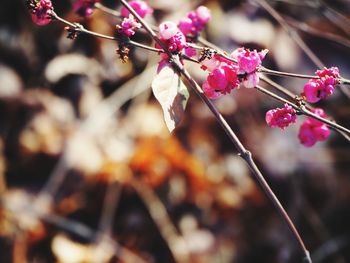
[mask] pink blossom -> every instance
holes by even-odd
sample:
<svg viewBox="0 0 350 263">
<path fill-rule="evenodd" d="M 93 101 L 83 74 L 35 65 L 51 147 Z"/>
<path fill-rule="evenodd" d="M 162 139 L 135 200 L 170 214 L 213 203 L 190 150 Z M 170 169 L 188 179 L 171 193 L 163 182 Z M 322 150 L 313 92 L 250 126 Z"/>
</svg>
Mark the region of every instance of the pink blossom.
<svg viewBox="0 0 350 263">
<path fill-rule="evenodd" d="M 193 57 L 197 55 L 197 53 L 195 49 L 190 47 L 188 47 L 184 49 L 184 54 L 189 57 Z"/>
<path fill-rule="evenodd" d="M 180 31 L 178 31 L 173 37 L 168 40 L 168 50 L 171 52 L 178 52 L 182 50 L 187 46 L 186 39 L 182 32 Z"/>
<path fill-rule="evenodd" d="M 304 90 L 302 94 L 303 95 L 306 97 L 307 102 L 313 103 L 318 102 L 321 98 L 319 97 L 319 93 L 321 82 L 316 79 L 312 79 L 304 85 Z"/>
<path fill-rule="evenodd" d="M 153 13 L 153 9 L 144 1 L 138 0 L 133 0 L 129 2 L 129 4 L 136 12 L 141 18 L 143 18 L 148 15 Z M 121 16 L 125 17 L 129 17 L 130 13 L 128 9 L 124 7 L 122 7 L 121 10 Z"/>
<path fill-rule="evenodd" d="M 328 76 L 325 77 L 321 77 L 320 79 L 310 79 L 304 86 L 304 90 L 302 94 L 303 95 L 305 96 L 307 101 L 311 103 L 315 103 L 322 99 L 326 99 L 329 95 L 333 94 L 335 89 L 334 85 L 338 84 L 335 78 Z"/>
<path fill-rule="evenodd" d="M 186 18 L 181 19 L 178 24 L 178 28 L 180 29 L 183 34 L 187 35 L 193 32 L 194 31 L 196 30 L 194 28 L 193 30 L 192 20 L 190 18 L 186 17 Z"/>
<path fill-rule="evenodd" d="M 211 99 L 215 99 L 219 98 L 222 94 L 214 89 L 209 85 L 208 81 L 205 81 L 202 86 L 202 88 L 206 96 Z"/>
<path fill-rule="evenodd" d="M 205 27 L 211 18 L 211 14 L 209 9 L 207 7 L 203 6 L 199 6 L 195 11 L 192 11 L 188 13 L 186 18 L 181 19 L 178 24 L 178 26 L 182 33 L 186 35 L 191 35 L 195 36 L 199 34 Z"/>
<path fill-rule="evenodd" d="M 336 78 L 340 78 L 339 69 L 336 67 L 333 67 L 329 68 L 325 68 L 321 70 L 318 70 L 314 73 L 321 78 L 324 77 L 328 76 L 331 77 Z"/>
<path fill-rule="evenodd" d="M 124 18 L 122 22 L 120 28 L 119 26 L 119 30 L 127 36 L 129 37 L 135 34 L 135 30 L 139 28 L 141 28 L 141 24 L 137 22 L 133 16 L 131 15 L 130 14 L 128 18 Z"/>
<path fill-rule="evenodd" d="M 328 127 L 324 124 L 317 126 L 313 125 L 310 121 L 306 120 L 300 127 L 298 137 L 300 141 L 300 143 L 307 147 L 311 147 L 312 146 L 318 141 L 322 141 L 326 140 L 329 136 L 330 135 L 330 131 Z"/>
<path fill-rule="evenodd" d="M 290 125 L 291 123 L 295 123 L 296 121 L 296 112 L 290 105 L 286 104 L 285 103 L 284 108 L 278 108 L 270 110 L 266 113 L 265 119 L 267 123 L 270 127 L 278 127 L 282 129 L 284 129 Z"/>
<path fill-rule="evenodd" d="M 164 39 L 165 40 L 167 40 L 173 37 L 179 30 L 179 29 L 175 23 L 171 22 L 164 22 L 159 25 L 159 31 L 160 37 Z"/>
<path fill-rule="evenodd" d="M 205 70 L 209 70 L 207 71 L 212 72 L 213 70 L 219 66 L 220 62 L 216 59 L 214 57 L 210 59 L 204 59 L 204 60 L 200 62 L 201 66 L 202 69 Z"/>
<path fill-rule="evenodd" d="M 50 12 L 54 9 L 50 0 L 41 0 L 39 1 L 29 1 L 29 5 L 31 5 L 32 19 L 34 23 L 41 26 L 46 25 L 50 23 L 52 19 L 51 20 Z"/>
<path fill-rule="evenodd" d="M 74 2 L 73 6 L 73 10 L 78 14 L 81 16 L 86 17 L 92 15 L 94 8 L 95 3 L 99 2 L 99 0 L 78 0 Z"/>
<path fill-rule="evenodd" d="M 242 74 L 248 74 L 256 71 L 257 68 L 261 65 L 262 61 L 262 60 L 265 56 L 267 54 L 268 50 L 266 49 L 262 51 L 258 52 L 256 50 L 252 51 L 243 48 L 239 48 L 237 49 L 231 53 L 231 57 L 237 60 L 237 61 L 239 68 L 239 73 Z"/>
<path fill-rule="evenodd" d="M 203 90 L 208 97 L 212 99 L 220 97 L 222 95 L 230 93 L 232 89 L 237 88 L 239 84 L 239 82 L 236 71 L 237 71 L 237 66 L 224 64 L 219 67 L 215 68 L 208 76 L 202 87 L 203 87 Z"/>
<path fill-rule="evenodd" d="M 318 79 L 311 79 L 304 85 L 304 89 L 302 95 L 305 96 L 307 101 L 311 103 L 314 103 L 326 98 L 330 95 L 334 93 L 335 88 L 334 86 L 339 83 L 340 74 L 339 73 L 339 69 L 336 67 L 332 67 L 330 68 L 325 68 L 322 70 L 318 70 L 314 73 L 320 78 Z"/>
<path fill-rule="evenodd" d="M 243 79 L 242 83 L 244 87 L 248 88 L 252 88 L 256 87 L 256 86 L 259 82 L 259 77 L 258 73 L 254 72 L 249 74 Z"/>
<path fill-rule="evenodd" d="M 173 53 L 179 52 L 185 48 L 186 47 L 187 47 L 186 39 L 184 35 L 178 28 L 176 24 L 172 22 L 163 22 L 159 27 L 160 36 L 160 40 L 167 46 L 168 50 L 169 51 Z M 158 44 L 155 46 L 159 48 Z"/>
<path fill-rule="evenodd" d="M 209 9 L 207 7 L 203 6 L 199 6 L 196 10 L 196 13 L 198 18 L 203 24 L 208 23 L 211 18 L 211 13 Z"/>
<path fill-rule="evenodd" d="M 328 126 L 323 123 L 322 122 L 311 117 L 308 117 L 306 121 L 302 122 L 304 123 L 300 126 L 298 137 L 300 141 L 304 146 L 309 147 L 313 146 L 317 141 L 323 141 L 327 139 L 329 137 L 330 133 Z M 311 111 L 321 117 L 325 118 L 326 116 L 325 112 L 321 109 L 317 108 Z"/>
</svg>

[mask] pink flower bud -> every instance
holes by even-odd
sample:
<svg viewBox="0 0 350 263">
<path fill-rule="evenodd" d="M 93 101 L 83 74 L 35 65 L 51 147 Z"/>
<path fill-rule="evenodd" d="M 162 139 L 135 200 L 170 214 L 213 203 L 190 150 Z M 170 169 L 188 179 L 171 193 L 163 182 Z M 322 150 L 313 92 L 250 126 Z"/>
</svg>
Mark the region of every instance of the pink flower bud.
<svg viewBox="0 0 350 263">
<path fill-rule="evenodd" d="M 330 76 L 326 76 L 319 79 L 310 79 L 309 82 L 304 85 L 304 90 L 302 94 L 303 95 L 305 96 L 307 101 L 311 103 L 314 103 L 319 101 L 319 100 L 327 98 L 330 95 L 334 93 L 335 88 L 334 85 L 338 82 L 335 78 Z"/>
<path fill-rule="evenodd" d="M 179 30 L 179 29 L 175 23 L 166 21 L 168 22 L 164 22 L 159 25 L 159 31 L 160 37 L 166 40 L 168 40 L 174 36 Z"/>
<path fill-rule="evenodd" d="M 278 108 L 270 110 L 266 113 L 265 119 L 267 123 L 270 127 L 278 127 L 282 129 L 284 129 L 290 125 L 291 123 L 295 123 L 296 121 L 296 112 L 290 105 L 286 104 L 285 103 L 284 108 Z"/>
<path fill-rule="evenodd" d="M 42 26 L 46 25 L 50 23 L 52 19 L 50 15 L 50 12 L 54 9 L 50 0 L 41 0 L 39 1 L 35 1 L 31 3 L 32 5 L 32 11 L 31 9 L 32 15 L 32 21 L 38 25 Z"/>
<path fill-rule="evenodd" d="M 312 78 L 309 82 L 304 85 L 304 90 L 302 96 L 303 94 L 306 98 L 306 101 L 311 103 L 315 103 L 319 101 L 320 100 L 319 93 L 319 89 L 320 84 L 317 80 L 313 79 Z"/>
<path fill-rule="evenodd" d="M 259 82 L 259 75 L 255 72 L 248 74 L 245 79 L 244 79 L 242 83 L 245 88 L 252 88 L 256 87 L 256 86 Z"/>
<path fill-rule="evenodd" d="M 153 9 L 144 1 L 137 0 L 133 0 L 129 2 L 129 4 L 136 12 L 141 18 L 143 18 L 148 15 L 153 13 Z M 130 13 L 129 10 L 124 7 L 122 7 L 121 10 L 121 16 L 125 17 L 129 17 Z"/>
<path fill-rule="evenodd" d="M 197 36 L 205 27 L 208 22 L 211 18 L 210 10 L 204 6 L 200 6 L 194 11 L 192 11 L 188 13 L 186 18 L 181 19 L 178 25 L 179 28 L 183 34 L 188 35 Z"/>
<path fill-rule="evenodd" d="M 300 126 L 298 136 L 300 143 L 307 147 L 310 147 L 314 145 L 317 141 L 317 140 L 312 129 L 312 125 L 309 124 L 311 123 L 305 122 Z"/>
<path fill-rule="evenodd" d="M 211 19 L 211 15 L 210 11 L 207 7 L 203 6 L 199 6 L 196 10 L 196 13 L 198 18 L 201 22 L 205 24 L 206 23 Z"/>
<path fill-rule="evenodd" d="M 181 19 L 178 25 L 178 27 L 181 31 L 183 34 L 187 35 L 191 33 L 195 30 L 193 26 L 192 21 L 190 18 L 186 17 L 186 18 Z"/>
<path fill-rule="evenodd" d="M 202 88 L 206 96 L 211 99 L 216 99 L 218 98 L 223 95 L 219 92 L 215 91 L 215 89 L 213 89 L 207 81 L 205 81 L 202 86 Z"/>
<path fill-rule="evenodd" d="M 257 52 L 256 50 L 252 51 L 243 48 L 239 48 L 237 49 L 231 53 L 231 57 L 237 60 L 237 63 L 239 67 L 239 73 L 242 74 L 248 74 L 256 71 L 257 68 L 261 65 L 262 61 L 262 60 L 266 55 L 268 51 L 267 49 L 262 50 L 264 51 Z"/>
<path fill-rule="evenodd" d="M 322 70 L 317 70 L 315 73 L 316 75 L 320 77 L 320 78 L 328 76 L 331 77 L 338 79 L 336 78 L 340 78 L 339 69 L 336 67 L 332 67 L 330 68 L 325 68 Z"/>
<path fill-rule="evenodd" d="M 129 37 L 135 34 L 135 30 L 139 28 L 141 28 L 141 24 L 137 22 L 133 16 L 131 14 L 128 18 L 124 18 L 122 22 L 120 27 L 120 31 L 128 37 Z"/>
<path fill-rule="evenodd" d="M 299 130 L 298 137 L 300 141 L 304 146 L 309 147 L 313 146 L 317 141 L 323 141 L 327 139 L 329 137 L 330 133 L 328 126 L 323 123 L 322 122 L 310 117 L 308 117 L 306 121 L 304 121 Z M 317 108 L 313 110 L 313 112 L 321 117 L 326 117 L 326 115 L 322 109 L 318 108 Z"/>
<path fill-rule="evenodd" d="M 310 111 L 314 112 L 313 113 L 323 118 L 327 117 L 326 116 L 326 115 L 323 109 L 319 108 L 316 108 Z M 312 124 L 315 126 L 321 125 L 324 124 L 320 121 L 311 117 L 308 117 L 307 120 Z"/>
</svg>

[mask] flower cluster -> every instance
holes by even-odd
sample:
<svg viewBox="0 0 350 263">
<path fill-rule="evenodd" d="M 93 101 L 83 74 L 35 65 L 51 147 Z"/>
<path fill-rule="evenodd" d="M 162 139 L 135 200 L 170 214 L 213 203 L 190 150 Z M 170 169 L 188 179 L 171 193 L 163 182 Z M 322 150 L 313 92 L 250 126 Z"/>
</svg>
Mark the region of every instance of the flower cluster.
<svg viewBox="0 0 350 263">
<path fill-rule="evenodd" d="M 256 50 L 252 51 L 243 48 L 239 48 L 230 54 L 232 61 L 228 59 L 223 58 L 218 55 L 214 55 L 211 59 L 205 59 L 201 62 L 203 70 L 208 70 L 210 73 L 207 78 L 202 87 L 204 92 L 209 98 L 214 99 L 228 93 L 234 88 L 238 88 L 241 82 L 246 88 L 252 88 L 256 86 L 259 80 L 257 69 L 261 64 L 268 50 L 264 50 L 258 53 Z M 233 62 L 235 59 L 237 63 Z"/>
<path fill-rule="evenodd" d="M 121 24 L 116 26 L 119 33 L 121 33 L 126 36 L 130 37 L 135 34 L 135 30 L 142 27 L 141 26 L 141 25 L 134 17 L 129 11 L 126 7 L 122 7 L 121 12 L 121 16 L 124 17 L 123 22 L 122 20 Z M 147 2 L 134 0 L 129 2 L 129 4 L 135 11 L 139 16 L 143 18 L 148 15 L 153 13 L 153 9 L 146 3 Z"/>
<path fill-rule="evenodd" d="M 300 143 L 307 147 L 311 147 L 318 141 L 323 141 L 327 139 L 330 135 L 330 131 L 327 125 L 318 120 L 311 117 L 308 117 L 306 121 L 304 121 L 300 127 L 299 131 L 298 136 Z M 292 123 L 296 123 L 296 111 L 289 105 L 285 103 L 284 108 L 278 108 L 270 110 L 266 114 L 265 119 L 267 123 L 270 127 L 277 127 L 283 129 L 287 127 Z M 323 118 L 327 117 L 325 113 L 321 108 L 317 108 L 312 110 L 313 113 Z"/>
<path fill-rule="evenodd" d="M 186 18 L 181 19 L 178 24 L 178 27 L 184 35 L 197 36 L 198 36 L 200 32 L 204 29 L 206 25 L 209 21 L 211 19 L 211 15 L 210 11 L 207 7 L 203 6 L 199 6 L 196 10 L 192 11 L 187 14 Z"/>
<path fill-rule="evenodd" d="M 265 119 L 267 123 L 270 127 L 278 127 L 282 129 L 284 129 L 290 125 L 291 123 L 295 123 L 296 121 L 296 111 L 290 105 L 286 104 L 285 104 L 283 108 L 278 108 L 270 110 L 266 113 Z"/>
<path fill-rule="evenodd" d="M 326 140 L 329 136 L 330 135 L 330 131 L 327 125 L 313 118 L 309 117 L 308 117 L 306 121 L 301 124 L 299 132 L 298 137 L 300 141 L 304 146 L 309 147 L 313 146 L 317 141 L 322 141 Z M 322 109 L 318 108 L 313 110 L 314 113 L 319 116 L 324 118 L 326 115 Z"/>
<path fill-rule="evenodd" d="M 168 51 L 175 53 L 182 51 L 187 45 L 185 36 L 184 35 L 179 29 L 175 23 L 171 22 L 164 22 L 159 25 L 159 31 L 160 39 L 167 47 Z"/>
<path fill-rule="evenodd" d="M 32 19 L 34 23 L 41 26 L 46 25 L 50 23 L 52 19 L 50 13 L 53 9 L 53 8 L 52 4 L 50 0 L 28 0 L 26 3 L 32 14 Z"/>
<path fill-rule="evenodd" d="M 141 18 L 143 18 L 153 13 L 153 9 L 145 2 L 140 0 L 133 0 L 128 3 L 136 12 Z M 129 10 L 125 7 L 123 6 L 121 9 L 121 16 L 125 18 L 128 18 L 130 14 Z"/>
<path fill-rule="evenodd" d="M 228 64 L 222 61 L 219 66 L 214 69 L 208 76 L 206 81 L 203 84 L 202 88 L 207 97 L 214 99 L 219 97 L 222 95 L 230 93 L 232 89 L 239 87 L 239 80 L 237 74 L 237 66 L 233 64 Z"/>
<path fill-rule="evenodd" d="M 80 15 L 80 16 L 85 17 L 91 16 L 94 10 L 95 4 L 100 1 L 98 0 L 78 0 L 74 2 L 73 7 L 74 12 L 75 12 Z"/>
<path fill-rule="evenodd" d="M 302 95 L 305 96 L 307 102 L 314 103 L 318 102 L 319 100 L 327 98 L 329 95 L 333 94 L 334 90 L 334 85 L 338 84 L 339 82 L 340 74 L 339 76 L 339 71 L 337 67 L 333 67 L 331 68 L 324 68 L 326 69 L 316 71 L 315 74 L 320 78 L 316 79 L 311 79 L 304 85 L 304 89 Z"/>
<path fill-rule="evenodd" d="M 239 48 L 235 50 L 235 51 L 231 53 L 231 57 L 237 60 L 237 62 L 239 69 L 238 74 L 243 76 L 243 85 L 247 88 L 254 88 L 257 84 L 259 81 L 259 77 L 256 71 L 261 64 L 268 51 L 267 49 L 261 50 L 263 51 L 257 52 L 256 50 L 252 51 L 243 48 Z"/>
<path fill-rule="evenodd" d="M 124 18 L 121 24 L 116 26 L 118 31 L 127 36 L 128 37 L 129 37 L 135 34 L 135 30 L 139 28 L 141 28 L 141 24 L 137 22 L 133 16 L 131 15 L 130 14 L 128 18 Z"/>
</svg>

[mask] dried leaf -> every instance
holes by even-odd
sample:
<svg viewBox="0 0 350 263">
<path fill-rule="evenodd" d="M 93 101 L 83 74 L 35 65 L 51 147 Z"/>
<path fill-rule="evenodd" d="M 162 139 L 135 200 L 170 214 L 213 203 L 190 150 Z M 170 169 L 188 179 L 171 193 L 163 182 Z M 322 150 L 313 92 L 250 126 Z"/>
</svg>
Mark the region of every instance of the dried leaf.
<svg viewBox="0 0 350 263">
<path fill-rule="evenodd" d="M 189 95 L 188 91 L 186 87 L 181 80 L 178 74 L 169 66 L 164 66 L 155 77 L 152 82 L 152 87 L 153 93 L 156 98 L 162 106 L 165 122 L 170 132 L 172 132 L 182 119 Z"/>
</svg>

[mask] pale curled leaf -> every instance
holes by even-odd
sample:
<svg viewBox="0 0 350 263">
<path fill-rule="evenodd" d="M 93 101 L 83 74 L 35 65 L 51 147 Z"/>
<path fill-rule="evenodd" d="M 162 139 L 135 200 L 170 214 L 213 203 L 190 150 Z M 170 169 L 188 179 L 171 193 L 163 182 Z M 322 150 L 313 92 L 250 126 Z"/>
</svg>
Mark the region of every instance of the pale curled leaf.
<svg viewBox="0 0 350 263">
<path fill-rule="evenodd" d="M 174 130 L 181 120 L 184 114 L 184 111 L 186 107 L 187 101 L 189 97 L 189 93 L 186 87 L 181 80 L 179 75 L 173 70 L 171 66 L 164 66 L 155 77 L 152 82 L 152 90 L 154 95 L 162 107 L 165 121 L 166 125 L 170 132 Z"/>
</svg>

